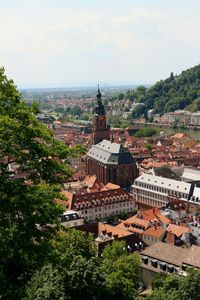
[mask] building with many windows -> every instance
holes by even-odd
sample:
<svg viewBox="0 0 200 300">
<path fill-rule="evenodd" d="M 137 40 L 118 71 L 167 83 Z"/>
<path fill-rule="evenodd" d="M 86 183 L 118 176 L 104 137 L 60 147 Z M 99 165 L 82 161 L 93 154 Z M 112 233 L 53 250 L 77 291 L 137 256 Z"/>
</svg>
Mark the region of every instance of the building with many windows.
<svg viewBox="0 0 200 300">
<path fill-rule="evenodd" d="M 149 174 L 143 174 L 137 178 L 134 182 L 132 186 L 132 190 L 133 196 L 140 209 L 144 209 L 152 207 L 156 207 L 160 208 L 164 206 L 169 203 L 171 198 L 175 198 L 179 199 L 183 201 L 187 201 L 192 198 L 193 192 L 193 187 L 191 183 L 184 182 L 153 175 Z"/>
<path fill-rule="evenodd" d="M 108 190 L 105 186 L 101 191 L 77 194 L 72 192 L 63 191 L 69 202 L 62 203 L 69 209 L 77 211 L 80 217 L 83 217 L 85 220 L 90 221 L 101 220 L 105 219 L 110 216 L 117 215 L 124 212 L 129 213 L 133 212 L 135 209 L 135 203 L 133 197 L 121 188 L 119 186 L 108 184 Z"/>
<path fill-rule="evenodd" d="M 142 262 L 141 267 L 141 276 L 143 280 L 145 287 L 151 288 L 153 279 L 154 276 L 159 273 L 173 273 L 182 276 L 187 276 L 187 268 L 189 267 L 196 268 L 200 269 L 200 247 L 196 246 L 193 246 L 189 248 L 184 248 L 171 245 L 162 242 L 158 242 L 148 247 L 143 251 L 141 253 Z"/>
<path fill-rule="evenodd" d="M 80 226 L 84 224 L 84 219 L 80 217 L 76 211 L 70 210 L 68 210 L 64 212 L 61 216 L 61 224 L 66 227 L 75 227 Z"/>
</svg>

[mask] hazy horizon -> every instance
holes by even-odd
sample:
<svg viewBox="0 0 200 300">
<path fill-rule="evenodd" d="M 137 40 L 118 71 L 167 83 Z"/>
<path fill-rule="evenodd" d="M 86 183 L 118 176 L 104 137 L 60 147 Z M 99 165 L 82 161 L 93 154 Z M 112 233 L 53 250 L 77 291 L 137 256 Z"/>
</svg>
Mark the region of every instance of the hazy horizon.
<svg viewBox="0 0 200 300">
<path fill-rule="evenodd" d="M 152 84 L 158 80 L 167 78 L 171 72 L 178 75 L 184 70 L 199 64 L 200 60 L 200 20 L 199 16 L 200 4 L 199 0 L 171 0 L 167 1 L 149 0 L 117 0 L 100 0 L 73 0 L 45 0 L 41 1 L 37 0 L 9 0 L 5 1 L 0 0 L 1 7 L 0 14 L 0 65 L 4 66 L 9 78 L 13 78 L 16 85 L 20 88 L 87 86 L 105 83 L 109 85 L 125 85 Z"/>
</svg>

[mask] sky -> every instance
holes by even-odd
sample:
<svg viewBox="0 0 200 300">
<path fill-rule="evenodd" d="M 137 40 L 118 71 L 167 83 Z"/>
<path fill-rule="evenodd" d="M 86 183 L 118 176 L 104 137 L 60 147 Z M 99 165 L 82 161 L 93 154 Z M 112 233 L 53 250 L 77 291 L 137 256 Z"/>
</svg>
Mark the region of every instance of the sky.
<svg viewBox="0 0 200 300">
<path fill-rule="evenodd" d="M 57 87 L 82 86 L 101 84 L 150 84 L 169 76 L 170 72 L 177 74 L 184 70 L 200 63 L 200 0 L 194 0 L 71 0 L 0 0 L 0 65 L 4 67 L 8 77 L 13 78 L 18 87 L 22 88 L 29 87 Z"/>
</svg>

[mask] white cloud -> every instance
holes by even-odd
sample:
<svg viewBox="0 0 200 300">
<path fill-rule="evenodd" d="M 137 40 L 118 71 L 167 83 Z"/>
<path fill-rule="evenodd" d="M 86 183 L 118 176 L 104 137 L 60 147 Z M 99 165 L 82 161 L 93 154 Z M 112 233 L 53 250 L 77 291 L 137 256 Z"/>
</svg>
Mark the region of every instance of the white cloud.
<svg viewBox="0 0 200 300">
<path fill-rule="evenodd" d="M 151 80 L 151 76 L 150 71 L 154 70 L 153 79 L 159 74 L 162 74 L 161 67 L 168 71 L 179 58 L 182 60 L 190 53 L 191 57 L 200 47 L 200 21 L 189 20 L 185 17 L 179 15 L 178 12 L 168 15 L 164 11 L 147 8 L 138 7 L 125 14 L 120 14 L 112 16 L 99 12 L 94 11 L 73 13 L 59 10 L 50 14 L 46 13 L 32 16 L 12 13 L 9 17 L 0 14 L 0 58 L 7 64 L 9 68 L 13 70 L 12 65 L 14 61 L 15 71 L 20 73 L 19 83 L 26 82 L 27 76 L 26 71 L 29 67 L 30 73 L 30 82 L 32 78 L 37 83 L 38 80 L 43 80 L 47 82 L 59 82 L 63 81 L 60 76 L 65 76 L 67 80 L 80 81 L 85 69 L 88 68 L 87 78 L 82 79 L 90 81 L 94 76 L 95 68 L 88 66 L 91 58 L 98 58 L 101 62 L 106 74 L 101 75 L 107 80 L 112 81 L 112 72 L 106 70 L 109 62 L 106 54 L 113 51 L 113 58 L 109 56 L 111 66 L 115 63 L 120 65 L 123 71 L 118 74 L 113 73 L 114 80 L 124 81 L 131 80 L 131 76 L 135 75 L 132 70 L 137 74 L 139 80 Z M 104 53 L 99 57 L 99 50 L 103 47 Z M 41 76 L 35 75 L 37 65 Z M 55 74 L 51 74 L 53 69 L 55 69 Z M 157 60 L 159 66 L 154 65 Z M 19 63 L 15 62 L 18 58 Z M 68 68 L 68 72 L 64 68 Z M 67 77 L 70 73 L 70 78 Z M 138 79 L 134 77 L 133 80 Z M 123 72 L 127 69 L 126 73 Z"/>
</svg>

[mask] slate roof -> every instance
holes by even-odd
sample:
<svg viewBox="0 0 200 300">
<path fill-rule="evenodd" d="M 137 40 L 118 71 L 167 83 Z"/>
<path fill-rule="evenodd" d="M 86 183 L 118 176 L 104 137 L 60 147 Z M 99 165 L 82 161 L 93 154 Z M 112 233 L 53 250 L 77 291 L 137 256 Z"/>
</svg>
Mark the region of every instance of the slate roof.
<svg viewBox="0 0 200 300">
<path fill-rule="evenodd" d="M 185 168 L 182 175 L 182 180 L 196 181 L 200 181 L 200 170 L 194 169 Z"/>
<path fill-rule="evenodd" d="M 134 184 L 138 182 L 138 183 L 141 182 L 144 184 L 150 184 L 158 187 L 176 191 L 177 192 L 186 193 L 184 194 L 189 194 L 191 188 L 191 184 L 189 183 L 179 181 L 167 178 L 165 178 L 158 176 L 147 174 L 143 174 L 136 179 L 135 178 Z"/>
<path fill-rule="evenodd" d="M 154 167 L 153 170 L 153 175 L 158 176 L 164 177 L 167 178 L 176 180 L 180 180 L 180 177 L 172 171 L 169 167 L 163 166 L 161 167 Z"/>
<path fill-rule="evenodd" d="M 104 164 L 120 165 L 121 164 L 131 164 L 135 161 L 134 160 L 130 152 L 125 149 L 122 145 L 115 143 L 111 143 L 113 142 L 106 140 L 104 140 L 99 143 L 91 147 L 87 154 L 87 156 L 100 162 Z"/>
</svg>

